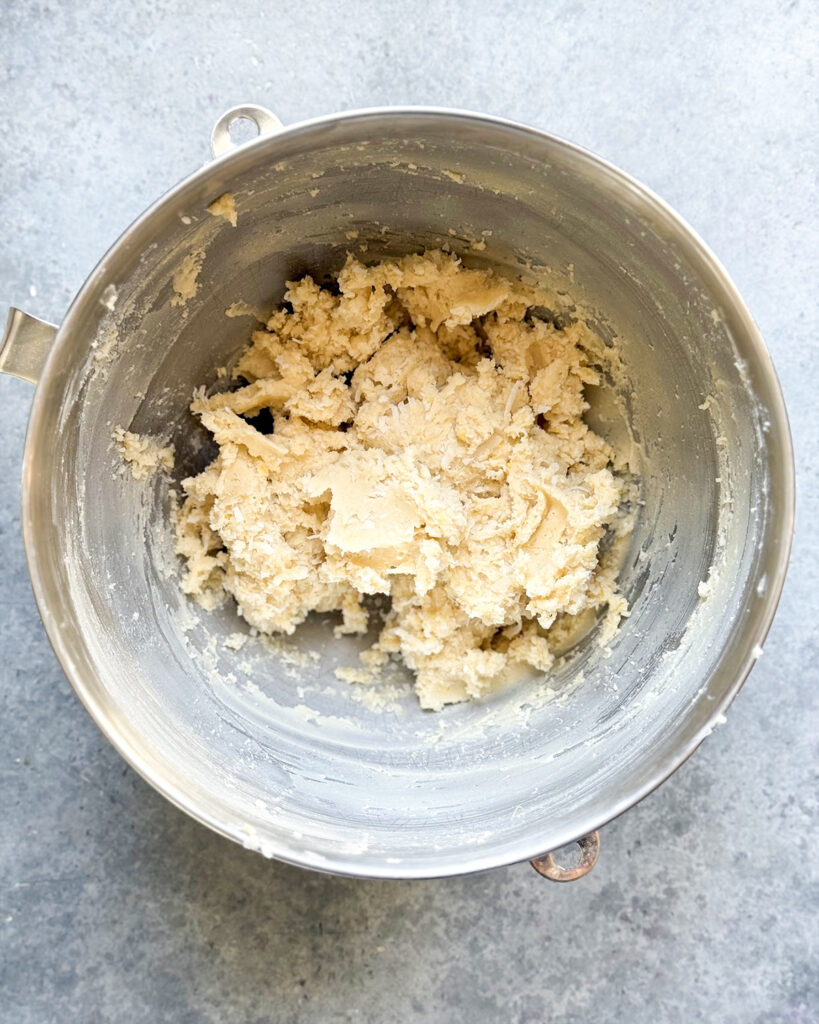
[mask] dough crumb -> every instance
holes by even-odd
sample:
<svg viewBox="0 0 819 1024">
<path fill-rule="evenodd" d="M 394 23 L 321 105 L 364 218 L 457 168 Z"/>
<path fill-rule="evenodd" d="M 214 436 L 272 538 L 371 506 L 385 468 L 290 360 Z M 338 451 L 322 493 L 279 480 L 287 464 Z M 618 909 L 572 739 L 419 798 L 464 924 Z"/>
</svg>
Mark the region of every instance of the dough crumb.
<svg viewBox="0 0 819 1024">
<path fill-rule="evenodd" d="M 228 221 L 233 227 L 237 227 L 237 211 L 234 197 L 232 193 L 226 192 L 213 201 L 207 208 L 208 213 L 215 217 L 221 217 Z"/>
<path fill-rule="evenodd" d="M 261 639 L 268 651 L 276 656 L 282 663 L 291 668 L 304 669 L 316 664 L 319 659 L 318 653 L 314 651 L 305 652 L 299 649 L 292 643 L 279 636 L 263 635 Z"/>
<path fill-rule="evenodd" d="M 340 612 L 339 633 L 364 633 L 369 625 L 362 597 L 387 594 L 391 604 L 375 645 L 362 658 L 362 667 L 336 669 L 336 676 L 350 683 L 372 684 L 392 655 L 415 672 L 415 691 L 424 709 L 484 697 L 531 669 L 548 673 L 571 624 L 606 611 L 600 641 L 607 645 L 628 608 L 617 591 L 613 544 L 601 555 L 603 537 L 622 535 L 626 489 L 613 449 L 584 422 L 586 385 L 600 385 L 609 355 L 582 320 L 543 315 L 549 303 L 538 290 L 488 271 L 465 269 L 455 255 L 438 250 L 366 267 L 350 255 L 333 288 L 322 287 L 310 277 L 288 283 L 284 304 L 253 337 L 233 369 L 236 390 L 207 396 L 200 388 L 191 407 L 220 447 L 218 456 L 202 473 L 183 482 L 186 497 L 176 521 L 177 551 L 186 561 L 182 590 L 209 606 L 230 595 L 246 620 L 275 648 L 312 612 Z"/>
<path fill-rule="evenodd" d="M 249 639 L 249 635 L 245 633 L 235 632 L 228 635 L 223 642 L 223 646 L 227 649 L 237 651 L 241 649 Z"/>
<path fill-rule="evenodd" d="M 378 681 L 378 676 L 368 669 L 353 667 L 339 667 L 334 670 L 335 676 L 343 682 L 351 684 L 369 685 Z"/>
<path fill-rule="evenodd" d="M 113 432 L 112 436 L 121 457 L 129 465 L 133 478 L 137 480 L 144 480 L 155 473 L 161 471 L 169 472 L 173 469 L 175 452 L 174 445 L 163 445 L 161 441 L 128 431 L 118 425 Z"/>
<path fill-rule="evenodd" d="M 388 712 L 399 713 L 403 711 L 402 698 L 406 697 L 408 691 L 407 687 L 397 684 L 380 682 L 376 685 L 366 686 L 355 686 L 352 692 L 352 699 L 357 703 L 378 714 Z"/>
<path fill-rule="evenodd" d="M 171 306 L 184 306 L 188 300 L 196 295 L 198 290 L 198 276 L 205 258 L 205 252 L 200 249 L 186 255 L 173 276 L 172 283 L 175 294 L 171 300 Z"/>
<path fill-rule="evenodd" d="M 261 309 L 253 306 L 242 300 L 240 300 L 233 303 L 225 309 L 225 315 L 229 318 L 237 318 L 247 316 L 251 316 L 261 323 L 265 325 L 270 316 Z"/>
<path fill-rule="evenodd" d="M 102 293 L 99 300 L 102 305 L 110 311 L 114 310 L 119 297 L 117 288 L 113 283 L 109 283 L 105 288 Z"/>
</svg>

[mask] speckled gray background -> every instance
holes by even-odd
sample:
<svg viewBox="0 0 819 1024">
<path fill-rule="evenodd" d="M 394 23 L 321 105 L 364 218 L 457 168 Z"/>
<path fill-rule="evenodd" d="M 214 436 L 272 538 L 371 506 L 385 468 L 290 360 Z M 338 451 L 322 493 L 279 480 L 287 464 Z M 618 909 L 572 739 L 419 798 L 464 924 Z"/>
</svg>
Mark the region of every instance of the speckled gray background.
<svg viewBox="0 0 819 1024">
<path fill-rule="evenodd" d="M 466 106 L 540 125 L 593 149 L 653 186 L 705 236 L 731 272 L 763 330 L 783 381 L 794 430 L 800 487 L 796 543 L 789 582 L 763 657 L 721 728 L 663 788 L 604 831 L 602 860 L 590 877 L 569 887 L 540 882 L 527 865 L 458 880 L 421 883 L 370 883 L 334 879 L 263 861 L 198 826 L 159 797 L 118 758 L 75 699 L 46 641 L 29 588 L 18 521 L 20 460 L 31 389 L 17 379 L 0 379 L 4 437 L 0 460 L 0 1020 L 10 1024 L 124 1022 L 426 1022 L 484 1024 L 567 1022 L 813 1022 L 819 1020 L 816 788 L 818 571 L 812 528 L 819 519 L 817 444 L 817 204 L 819 15 L 812 2 L 679 3 L 343 2 L 309 4 L 175 0 L 29 3 L 3 0 L 0 21 L 0 299 L 57 321 L 94 263 L 123 227 L 163 190 L 205 160 L 210 126 L 222 110 L 245 99 L 264 102 L 287 122 L 350 106 L 408 103 Z"/>
</svg>

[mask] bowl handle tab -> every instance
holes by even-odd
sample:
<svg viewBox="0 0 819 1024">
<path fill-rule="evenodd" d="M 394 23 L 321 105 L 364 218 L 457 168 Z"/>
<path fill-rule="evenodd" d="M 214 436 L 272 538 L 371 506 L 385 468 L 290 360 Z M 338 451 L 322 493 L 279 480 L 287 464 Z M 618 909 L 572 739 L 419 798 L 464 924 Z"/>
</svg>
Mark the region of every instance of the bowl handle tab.
<svg viewBox="0 0 819 1024">
<path fill-rule="evenodd" d="M 579 848 L 579 859 L 570 866 L 564 866 L 558 862 L 554 855 L 556 851 L 544 853 L 530 862 L 537 872 L 550 880 L 560 882 L 570 882 L 582 877 L 592 870 L 596 863 L 600 852 L 600 836 L 597 830 L 577 840 L 576 844 Z"/>
<path fill-rule="evenodd" d="M 34 384 L 38 382 L 58 329 L 55 325 L 43 321 L 11 306 L 0 346 L 0 371 L 10 374 Z"/>
<path fill-rule="evenodd" d="M 280 119 L 273 113 L 263 106 L 252 104 L 244 104 L 232 108 L 225 112 L 217 121 L 211 133 L 211 148 L 214 157 L 219 157 L 237 148 L 243 143 L 235 143 L 230 136 L 230 128 L 237 121 L 248 121 L 255 125 L 257 132 L 256 138 L 271 135 L 281 130 L 284 126 Z"/>
</svg>

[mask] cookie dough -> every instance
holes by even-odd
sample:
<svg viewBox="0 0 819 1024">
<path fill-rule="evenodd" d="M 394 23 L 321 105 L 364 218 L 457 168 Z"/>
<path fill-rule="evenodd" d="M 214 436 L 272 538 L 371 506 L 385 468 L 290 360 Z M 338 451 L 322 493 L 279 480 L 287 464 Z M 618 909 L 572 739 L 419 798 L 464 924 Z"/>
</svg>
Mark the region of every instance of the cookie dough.
<svg viewBox="0 0 819 1024">
<path fill-rule="evenodd" d="M 119 426 L 114 429 L 112 437 L 123 461 L 129 465 L 134 479 L 143 480 L 160 471 L 169 472 L 173 469 L 175 450 L 173 445 L 166 445 L 154 438 L 128 431 Z"/>
<path fill-rule="evenodd" d="M 207 207 L 208 212 L 215 217 L 221 217 L 227 220 L 233 227 L 237 227 L 237 211 L 234 196 L 229 192 L 221 195 Z"/>
<path fill-rule="evenodd" d="M 524 664 L 548 672 L 573 620 L 607 607 L 609 634 L 627 607 L 616 591 L 616 567 L 601 555 L 601 541 L 619 519 L 624 487 L 610 446 L 584 423 L 584 385 L 601 383 L 600 355 L 587 325 L 549 316 L 537 291 L 488 271 L 465 269 L 454 255 L 436 251 L 366 267 L 350 256 L 331 291 L 309 277 L 289 283 L 284 305 L 250 341 L 233 370 L 234 390 L 210 395 L 199 389 L 191 407 L 219 445 L 219 455 L 203 472 L 184 481 L 185 498 L 176 522 L 177 550 L 186 562 L 182 588 L 208 607 L 230 595 L 249 624 L 267 634 L 291 634 L 310 612 L 341 612 L 340 632 L 363 633 L 369 624 L 363 595 L 389 595 L 391 605 L 377 641 L 362 660 L 370 673 L 395 655 L 415 672 L 417 696 L 425 709 L 487 695 Z"/>
</svg>

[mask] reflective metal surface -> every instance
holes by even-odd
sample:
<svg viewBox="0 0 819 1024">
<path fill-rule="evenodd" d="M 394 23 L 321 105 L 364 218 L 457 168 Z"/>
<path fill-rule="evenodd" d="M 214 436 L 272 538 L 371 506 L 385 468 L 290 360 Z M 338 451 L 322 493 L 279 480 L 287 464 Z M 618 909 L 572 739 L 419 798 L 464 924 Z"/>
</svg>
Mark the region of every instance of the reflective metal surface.
<svg viewBox="0 0 819 1024">
<path fill-rule="evenodd" d="M 250 121 L 256 128 L 259 136 L 267 136 L 275 133 L 284 127 L 279 118 L 266 108 L 258 105 L 247 104 L 234 107 L 227 111 L 219 118 L 214 127 L 211 136 L 211 150 L 214 157 L 219 157 L 237 148 L 237 144 L 231 139 L 230 130 L 235 123 L 243 120 Z"/>
<path fill-rule="evenodd" d="M 32 383 L 37 382 L 48 357 L 57 332 L 57 327 L 13 307 L 9 311 L 6 327 L 0 345 L 0 370 Z"/>
<path fill-rule="evenodd" d="M 36 392 L 26 444 L 23 523 L 33 586 L 48 634 L 73 686 L 105 734 L 146 780 L 199 820 L 251 848 L 305 866 L 358 876 L 423 877 L 463 873 L 528 859 L 587 835 L 640 799 L 679 765 L 714 728 L 758 655 L 784 580 L 793 516 L 793 470 L 786 415 L 771 362 L 746 308 L 712 253 L 659 199 L 621 172 L 570 144 L 522 126 L 458 111 L 387 109 L 342 114 L 296 125 L 228 153 L 179 184 L 132 225 L 89 277 L 62 325 Z M 590 634 L 548 680 L 554 696 L 537 680 L 525 681 L 484 704 L 423 714 L 410 694 L 382 713 L 356 702 L 356 689 L 335 679 L 334 667 L 353 664 L 362 642 L 332 639 L 332 623 L 317 618 L 297 634 L 285 659 L 250 637 L 238 653 L 223 644 L 244 625 L 229 606 L 206 614 L 180 595 L 167 525 L 169 495 L 161 479 L 140 485 L 124 473 L 110 439 L 114 426 L 171 437 L 177 447 L 177 480 L 203 467 L 213 449 L 186 409 L 194 386 L 210 381 L 247 341 L 253 318 L 224 316 L 234 301 L 268 308 L 280 300 L 288 278 L 335 273 L 351 247 L 368 261 L 445 242 L 471 263 L 529 275 L 545 264 L 578 300 L 603 339 L 618 338 L 627 379 L 619 395 L 641 454 L 641 505 L 620 579 L 632 611 L 606 653 Z M 174 306 L 172 277 L 186 253 L 205 252 L 196 296 Z M 626 437 L 621 413 L 602 390 L 590 396 L 594 425 L 617 440 Z M 206 206 L 227 190 L 236 197 L 238 228 L 206 213 Z"/>
</svg>

